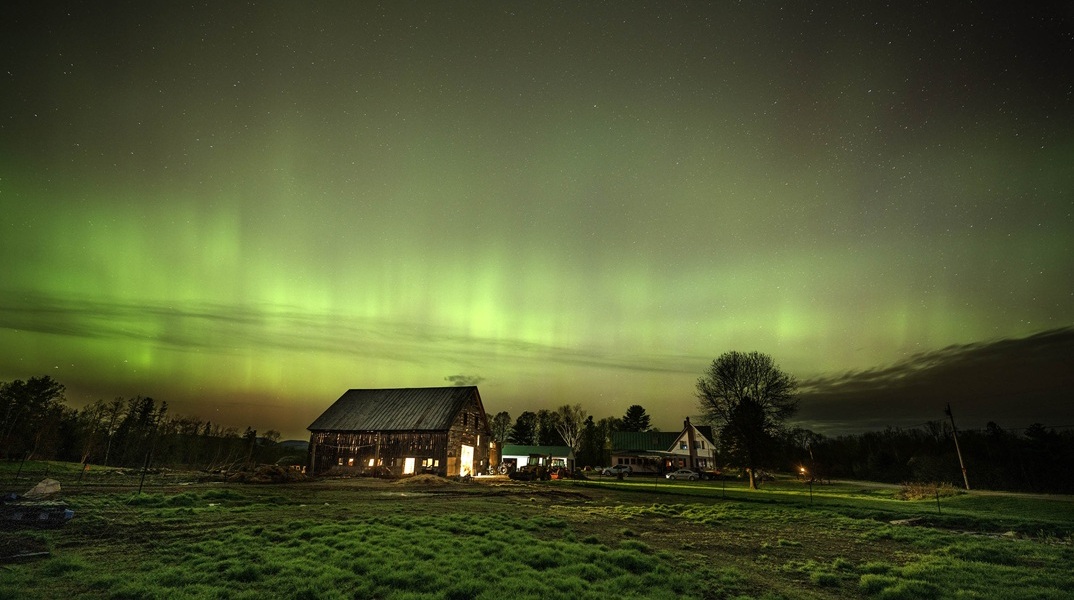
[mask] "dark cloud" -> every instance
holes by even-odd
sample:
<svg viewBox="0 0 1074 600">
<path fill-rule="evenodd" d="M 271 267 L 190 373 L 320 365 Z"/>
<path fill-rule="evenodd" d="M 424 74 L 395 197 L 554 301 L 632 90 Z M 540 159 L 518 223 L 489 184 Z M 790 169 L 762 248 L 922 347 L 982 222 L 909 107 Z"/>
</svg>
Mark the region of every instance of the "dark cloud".
<svg viewBox="0 0 1074 600">
<path fill-rule="evenodd" d="M 889 367 L 803 381 L 801 408 L 797 420 L 804 426 L 828 433 L 835 433 L 876 429 L 890 426 L 911 427 L 927 421 L 944 419 L 944 406 L 950 403 L 960 427 L 975 428 L 994 421 L 1005 427 L 1023 427 L 1037 421 L 1051 426 L 1074 425 L 1074 329 L 1070 327 L 1042 332 L 1025 338 L 952 346 L 936 351 L 919 354 Z"/>
<path fill-rule="evenodd" d="M 485 380 L 485 378 L 474 375 L 463 375 L 453 375 L 445 377 L 445 381 L 449 381 L 455 386 L 475 386 Z"/>
<path fill-rule="evenodd" d="M 179 305 L 95 301 L 44 295 L 14 297 L 0 295 L 0 328 L 84 339 L 106 339 L 121 342 L 149 342 L 173 351 L 235 354 L 238 348 L 272 348 L 295 352 L 318 351 L 420 364 L 432 359 L 458 361 L 477 366 L 489 360 L 500 360 L 612 369 L 646 373 L 693 373 L 703 358 L 674 354 L 655 355 L 615 353 L 514 340 L 473 337 L 450 330 L 385 319 L 340 318 L 336 316 L 254 305 L 206 303 Z"/>
</svg>

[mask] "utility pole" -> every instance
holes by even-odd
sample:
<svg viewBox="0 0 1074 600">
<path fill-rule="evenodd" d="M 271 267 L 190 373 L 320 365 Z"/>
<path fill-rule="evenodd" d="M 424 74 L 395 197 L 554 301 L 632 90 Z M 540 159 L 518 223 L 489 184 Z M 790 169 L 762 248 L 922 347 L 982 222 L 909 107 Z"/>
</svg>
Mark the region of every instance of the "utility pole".
<svg viewBox="0 0 1074 600">
<path fill-rule="evenodd" d="M 957 431 L 950 406 L 949 402 L 945 409 L 945 413 L 950 419 L 952 427 L 952 432 L 963 477 L 966 490 L 970 490 L 970 486 L 968 482 L 967 471 L 963 461 L 957 437 Z"/>
</svg>

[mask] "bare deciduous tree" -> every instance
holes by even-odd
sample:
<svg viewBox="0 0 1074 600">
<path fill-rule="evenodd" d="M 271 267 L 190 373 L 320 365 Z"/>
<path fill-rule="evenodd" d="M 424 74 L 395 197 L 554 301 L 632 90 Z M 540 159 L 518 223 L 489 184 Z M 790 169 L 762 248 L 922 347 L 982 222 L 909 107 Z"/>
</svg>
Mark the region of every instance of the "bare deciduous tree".
<svg viewBox="0 0 1074 600">
<path fill-rule="evenodd" d="M 587 414 L 580 404 L 572 405 L 563 405 L 555 410 L 557 417 L 555 427 L 566 444 L 576 451 L 579 449 L 579 444 L 583 427 Z"/>
<path fill-rule="evenodd" d="M 500 446 L 508 442 L 512 428 L 512 421 L 510 415 L 507 411 L 501 411 L 494 416 L 491 423 L 491 430 L 493 438 Z"/>
</svg>

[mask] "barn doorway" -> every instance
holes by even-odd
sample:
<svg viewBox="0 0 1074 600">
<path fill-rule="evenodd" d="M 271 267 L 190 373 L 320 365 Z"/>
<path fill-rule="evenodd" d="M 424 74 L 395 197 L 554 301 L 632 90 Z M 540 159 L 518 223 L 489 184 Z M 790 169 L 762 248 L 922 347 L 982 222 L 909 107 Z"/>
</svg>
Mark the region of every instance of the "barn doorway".
<svg viewBox="0 0 1074 600">
<path fill-rule="evenodd" d="M 474 453 L 474 446 L 462 445 L 460 456 L 460 476 L 474 475 L 473 467 Z"/>
<path fill-rule="evenodd" d="M 404 461 L 404 465 L 403 474 L 405 475 L 414 474 L 415 470 L 415 458 L 411 457 L 406 457 Z"/>
</svg>

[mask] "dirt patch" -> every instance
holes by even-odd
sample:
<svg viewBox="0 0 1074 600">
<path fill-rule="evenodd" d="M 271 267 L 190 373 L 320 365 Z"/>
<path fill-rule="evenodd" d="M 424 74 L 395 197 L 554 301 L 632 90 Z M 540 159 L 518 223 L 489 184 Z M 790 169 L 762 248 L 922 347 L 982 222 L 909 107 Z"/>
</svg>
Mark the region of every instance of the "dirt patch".
<svg viewBox="0 0 1074 600">
<path fill-rule="evenodd" d="M 233 483 L 245 483 L 266 484 L 271 483 L 275 484 L 296 482 L 305 480 L 306 476 L 297 470 L 277 465 L 262 465 L 252 470 L 245 470 L 234 473 L 227 477 L 227 481 Z"/>
<path fill-rule="evenodd" d="M 453 486 L 460 485 L 457 483 L 435 475 L 422 474 L 406 478 L 400 479 L 394 482 L 394 485 L 421 487 L 434 487 Z"/>
<path fill-rule="evenodd" d="M 8 563 L 49 557 L 48 547 L 44 540 L 16 532 L 0 532 L 0 563 Z"/>
</svg>

